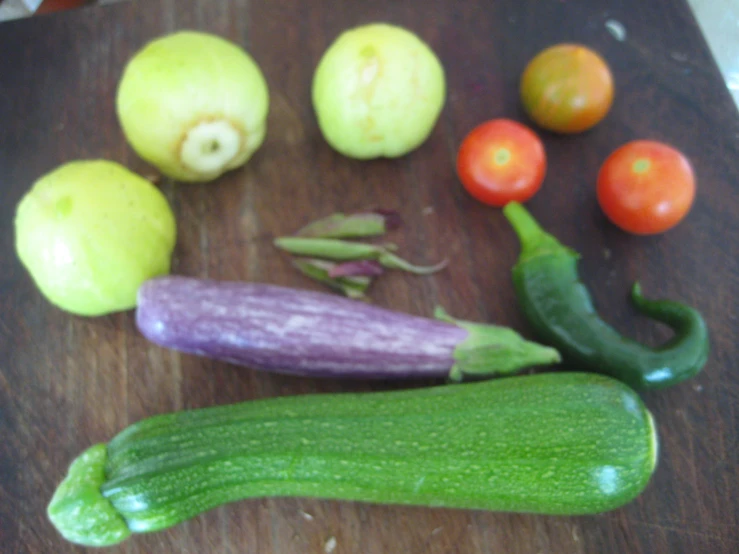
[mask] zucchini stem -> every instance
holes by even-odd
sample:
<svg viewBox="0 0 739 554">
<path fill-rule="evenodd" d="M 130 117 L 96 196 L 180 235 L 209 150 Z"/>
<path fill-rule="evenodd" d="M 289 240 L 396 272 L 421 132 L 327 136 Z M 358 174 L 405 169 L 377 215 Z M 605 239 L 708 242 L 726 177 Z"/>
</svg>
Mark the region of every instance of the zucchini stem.
<svg viewBox="0 0 739 554">
<path fill-rule="evenodd" d="M 48 516 L 54 525 L 64 538 L 72 542 L 86 546 L 96 547 L 111 546 L 126 540 L 132 533 L 124 519 L 101 492 L 101 487 L 106 481 L 105 468 L 107 461 L 107 445 L 97 444 L 84 451 L 70 466 L 68 474 L 57 489 L 47 509 Z"/>
</svg>

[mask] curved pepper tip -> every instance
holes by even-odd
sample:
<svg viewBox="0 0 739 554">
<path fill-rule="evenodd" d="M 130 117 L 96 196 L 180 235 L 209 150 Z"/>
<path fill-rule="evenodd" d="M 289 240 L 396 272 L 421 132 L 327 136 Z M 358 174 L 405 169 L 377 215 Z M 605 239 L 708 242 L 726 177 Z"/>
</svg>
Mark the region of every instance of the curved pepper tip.
<svg viewBox="0 0 739 554">
<path fill-rule="evenodd" d="M 636 303 L 643 299 L 642 288 L 639 282 L 638 281 L 633 284 L 631 292 L 632 299 Z"/>
</svg>

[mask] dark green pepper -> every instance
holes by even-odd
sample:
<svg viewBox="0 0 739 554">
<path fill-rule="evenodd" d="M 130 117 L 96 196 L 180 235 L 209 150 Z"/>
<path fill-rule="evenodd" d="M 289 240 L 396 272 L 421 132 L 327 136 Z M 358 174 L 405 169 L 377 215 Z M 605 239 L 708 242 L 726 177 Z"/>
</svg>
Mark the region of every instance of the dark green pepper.
<svg viewBox="0 0 739 554">
<path fill-rule="evenodd" d="M 589 292 L 578 276 L 577 267 L 578 254 L 560 243 L 557 239 L 543 230 L 522 205 L 512 202 L 502 210 L 519 237 L 522 247 L 521 255 L 513 270 L 513 280 L 518 299 L 525 316 L 541 339 L 558 349 L 566 362 L 585 370 L 603 373 L 619 379 L 636 389 L 655 389 L 669 386 L 695 376 L 706 363 L 709 349 L 709 339 L 707 327 L 700 313 L 691 307 L 669 300 L 647 300 L 642 295 L 639 285 L 635 284 L 632 291 L 632 299 L 638 311 L 671 327 L 676 335 L 660 347 L 651 348 L 621 335 L 599 317 L 593 305 Z"/>
</svg>

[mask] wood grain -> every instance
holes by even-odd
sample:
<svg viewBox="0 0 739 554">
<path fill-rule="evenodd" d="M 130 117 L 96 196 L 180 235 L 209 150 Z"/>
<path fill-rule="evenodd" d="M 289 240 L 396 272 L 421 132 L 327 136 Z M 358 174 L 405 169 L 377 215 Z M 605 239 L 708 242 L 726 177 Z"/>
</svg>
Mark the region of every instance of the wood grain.
<svg viewBox="0 0 739 554">
<path fill-rule="evenodd" d="M 424 264 L 449 256 L 451 268 L 427 279 L 392 272 L 378 281 L 371 294 L 376 304 L 427 316 L 438 302 L 458 317 L 498 322 L 528 332 L 513 297 L 509 270 L 518 253 L 515 238 L 499 212 L 476 203 L 460 188 L 454 172 L 455 151 L 464 134 L 481 120 L 503 116 L 526 121 L 517 101 L 517 80 L 527 61 L 544 46 L 563 41 L 579 41 L 600 51 L 614 69 L 618 97 L 608 118 L 589 133 L 565 138 L 542 133 L 549 159 L 549 177 L 529 207 L 547 228 L 583 254 L 580 268 L 602 313 L 620 329 L 647 343 L 664 338 L 664 330 L 636 317 L 626 298 L 630 283 L 638 278 L 647 292 L 690 302 L 704 313 L 712 332 L 712 354 L 704 373 L 686 384 L 643 396 L 657 419 L 661 441 L 661 465 L 645 493 L 625 508 L 595 517 L 560 518 L 382 506 L 308 499 L 261 499 L 224 506 L 168 531 L 134 538 L 110 553 L 321 553 L 332 536 L 338 553 L 679 553 L 739 551 L 739 476 L 737 342 L 737 217 L 739 210 L 739 117 L 686 4 L 669 0 L 608 2 L 601 0 L 478 3 L 447 0 L 312 1 L 152 0 L 97 7 L 0 25 L 0 334 L 0 552 L 13 554 L 86 551 L 64 542 L 46 520 L 45 507 L 72 459 L 90 444 L 107 440 L 131 422 L 156 413 L 278 395 L 399 387 L 388 383 L 350 383 L 270 375 L 165 351 L 146 342 L 136 331 L 131 312 L 95 319 L 75 318 L 52 307 L 41 297 L 15 257 L 12 226 L 16 202 L 39 176 L 67 160 L 100 157 L 116 160 L 144 174 L 150 170 L 125 144 L 113 112 L 115 88 L 125 62 L 148 38 L 190 27 L 217 33 L 246 46 L 264 70 L 272 92 L 267 141 L 248 165 L 209 185 L 161 184 L 178 216 L 179 234 L 173 271 L 181 274 L 319 288 L 296 273 L 271 244 L 272 238 L 334 211 L 380 206 L 400 209 L 407 225 L 393 237 L 410 259 Z M 442 117 L 426 144 L 403 159 L 356 162 L 337 155 L 321 139 L 310 104 L 311 75 L 324 48 L 346 27 L 374 20 L 392 21 L 418 31 L 438 53 L 447 70 L 449 95 Z M 685 222 L 662 237 L 629 237 L 608 224 L 597 207 L 593 185 L 600 162 L 617 146 L 636 137 L 670 141 L 694 162 L 699 185 L 696 205 Z M 628 40 L 619 43 L 603 26 L 612 17 L 626 26 Z"/>
</svg>

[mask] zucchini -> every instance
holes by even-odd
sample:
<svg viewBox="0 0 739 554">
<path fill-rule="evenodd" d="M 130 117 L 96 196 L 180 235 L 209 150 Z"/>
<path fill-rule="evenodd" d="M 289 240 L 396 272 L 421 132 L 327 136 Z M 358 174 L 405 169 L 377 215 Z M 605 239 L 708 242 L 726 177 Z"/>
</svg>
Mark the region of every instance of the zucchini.
<svg viewBox="0 0 739 554">
<path fill-rule="evenodd" d="M 76 460 L 48 506 L 49 518 L 66 539 L 80 544 L 100 546 L 118 543 L 131 534 L 165 529 L 225 503 L 253 497 L 313 497 L 370 502 L 550 514 L 593 514 L 615 509 L 636 497 L 646 487 L 657 461 L 657 438 L 652 418 L 636 393 L 618 381 L 593 373 L 547 373 L 465 384 L 388 392 L 292 396 L 155 416 L 128 427 L 106 445 L 96 444 Z"/>
</svg>

